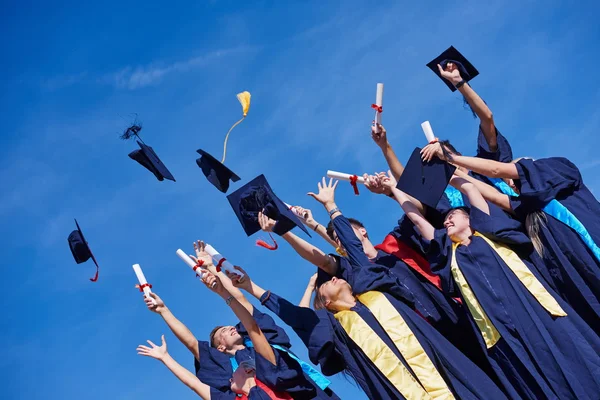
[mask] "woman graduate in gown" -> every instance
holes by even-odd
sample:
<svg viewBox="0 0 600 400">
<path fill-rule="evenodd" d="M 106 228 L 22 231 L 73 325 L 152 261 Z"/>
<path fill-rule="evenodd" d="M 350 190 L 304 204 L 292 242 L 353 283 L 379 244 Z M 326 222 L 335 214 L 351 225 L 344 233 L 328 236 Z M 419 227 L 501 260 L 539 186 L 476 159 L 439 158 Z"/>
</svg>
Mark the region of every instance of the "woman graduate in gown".
<svg viewBox="0 0 600 400">
<path fill-rule="evenodd" d="M 495 186 L 502 190 L 504 194 L 491 190 L 476 183 L 487 200 L 512 213 L 523 222 L 538 254 L 542 257 L 546 272 L 545 277 L 556 290 L 596 332 L 600 332 L 600 238 L 600 204 L 583 182 L 579 169 L 567 159 L 558 157 L 535 160 L 529 159 L 520 159 L 513 163 L 504 163 L 449 154 L 453 164 L 459 165 L 481 174 L 495 178 Z M 422 151 L 426 159 L 435 156 L 445 158 L 436 146 L 428 146 Z"/>
<path fill-rule="evenodd" d="M 240 320 L 247 332 L 256 352 L 256 359 L 246 359 L 240 362 L 239 366 L 231 377 L 229 390 L 223 392 L 214 390 L 208 385 L 200 380 L 171 357 L 167 350 L 164 334 L 161 338 L 163 344 L 159 346 L 148 340 L 151 347 L 141 345 L 137 347 L 138 354 L 151 357 L 161 361 L 179 380 L 191 389 L 204 400 L 232 400 L 236 399 L 261 400 L 291 400 L 292 398 L 288 393 L 276 391 L 269 385 L 256 378 L 259 374 L 265 376 L 276 375 L 280 386 L 285 386 L 286 381 L 294 381 L 302 378 L 301 370 L 287 369 L 285 363 L 278 362 L 278 357 L 249 311 L 231 295 L 222 285 L 219 278 L 207 272 L 202 280 L 213 291 L 223 298 Z"/>
<path fill-rule="evenodd" d="M 405 303 L 382 291 L 371 291 L 355 296 L 350 286 L 345 280 L 334 277 L 317 289 L 318 300 L 326 309 L 314 310 L 297 306 L 271 292 L 260 288 L 247 276 L 242 284 L 235 283 L 258 299 L 294 330 L 307 346 L 311 360 L 320 365 L 325 376 L 347 371 L 354 378 L 370 399 L 394 400 L 399 399 L 506 399 L 506 397 L 487 375 L 477 367 Z"/>
<path fill-rule="evenodd" d="M 462 178 L 454 177 L 451 182 L 468 196 L 471 204 L 470 214 L 461 208 L 450 211 L 444 221 L 445 230 L 436 230 L 419 212 L 404 193 L 395 188 L 396 184 L 391 174 L 388 183 L 408 217 L 415 223 L 424 240 L 432 267 L 440 276 L 447 291 L 454 295 L 460 295 L 471 312 L 473 329 L 480 333 L 480 345 L 485 349 L 498 376 L 513 398 L 542 399 L 596 399 L 600 390 L 600 339 L 578 315 L 540 278 L 530 262 L 519 257 L 533 252 L 533 246 L 525 234 L 506 223 L 507 219 L 497 217 L 502 211 L 486 202 L 475 186 Z"/>
</svg>

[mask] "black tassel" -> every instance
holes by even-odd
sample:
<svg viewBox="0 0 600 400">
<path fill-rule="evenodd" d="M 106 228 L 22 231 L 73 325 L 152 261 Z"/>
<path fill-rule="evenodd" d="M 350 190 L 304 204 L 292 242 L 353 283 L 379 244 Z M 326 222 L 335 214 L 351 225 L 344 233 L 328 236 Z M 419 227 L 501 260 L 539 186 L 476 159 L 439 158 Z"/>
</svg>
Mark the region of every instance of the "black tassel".
<svg viewBox="0 0 600 400">
<path fill-rule="evenodd" d="M 123 140 L 128 140 L 135 136 L 139 138 L 138 134 L 141 130 L 142 128 L 141 124 L 134 123 L 125 130 L 120 137 Z"/>
</svg>

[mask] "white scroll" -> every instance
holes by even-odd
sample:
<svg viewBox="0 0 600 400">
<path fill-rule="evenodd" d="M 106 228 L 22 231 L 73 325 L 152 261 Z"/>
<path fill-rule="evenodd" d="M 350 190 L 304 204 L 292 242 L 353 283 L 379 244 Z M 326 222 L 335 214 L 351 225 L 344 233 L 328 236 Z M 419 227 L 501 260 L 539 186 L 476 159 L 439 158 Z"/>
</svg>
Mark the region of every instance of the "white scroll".
<svg viewBox="0 0 600 400">
<path fill-rule="evenodd" d="M 424 133 L 428 143 L 432 143 L 435 139 L 435 137 L 429 121 L 426 121 L 421 124 L 422 129 Z"/>
<path fill-rule="evenodd" d="M 135 264 L 132 266 L 136 275 L 145 297 L 146 297 L 152 300 L 153 304 L 156 304 L 156 300 L 155 300 L 150 296 L 151 290 L 151 289 L 148 285 L 147 281 L 144 274 L 141 269 L 141 267 L 139 264 Z"/>
<path fill-rule="evenodd" d="M 384 87 L 383 83 L 377 83 L 376 99 L 376 103 L 375 103 L 378 107 L 382 107 L 383 99 L 383 91 Z M 378 111 L 380 110 L 376 110 L 375 119 L 375 123 L 377 124 L 381 124 L 381 120 L 382 120 L 381 116 L 381 112 Z"/>
<path fill-rule="evenodd" d="M 202 267 L 197 268 L 196 269 L 197 265 L 183 250 L 179 249 L 175 252 L 179 257 L 182 260 L 194 271 L 196 275 L 202 279 L 204 276 L 206 272 Z M 212 286 L 213 288 L 216 284 L 216 281 Z"/>
<path fill-rule="evenodd" d="M 354 175 L 339 172 L 330 170 L 327 171 L 327 176 L 331 178 L 346 181 L 351 181 L 351 179 Z M 361 176 L 357 176 L 357 183 L 365 184 L 364 183 L 364 178 Z"/>
<path fill-rule="evenodd" d="M 304 220 L 305 219 L 308 217 L 308 213 L 305 211 L 302 215 L 298 209 L 298 207 L 290 205 L 284 202 L 285 205 L 298 217 Z"/>
<path fill-rule="evenodd" d="M 238 279 L 239 282 L 243 282 L 245 275 L 240 271 L 234 268 L 234 266 L 221 255 L 215 248 L 208 244 L 205 246 L 205 250 L 213 259 L 217 266 L 218 265 L 231 276 L 236 274 L 239 278 Z"/>
</svg>

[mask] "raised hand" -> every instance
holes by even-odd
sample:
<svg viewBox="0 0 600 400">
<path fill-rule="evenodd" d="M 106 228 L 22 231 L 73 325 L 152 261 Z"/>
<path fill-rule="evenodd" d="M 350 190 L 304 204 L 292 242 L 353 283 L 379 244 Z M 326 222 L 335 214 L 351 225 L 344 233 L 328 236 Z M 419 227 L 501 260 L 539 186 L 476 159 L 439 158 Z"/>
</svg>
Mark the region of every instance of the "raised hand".
<svg viewBox="0 0 600 400">
<path fill-rule="evenodd" d="M 396 188 L 397 182 L 391 171 L 388 170 L 388 175 L 384 175 L 382 178 L 382 185 L 384 185 L 390 192 L 390 193 Z"/>
<path fill-rule="evenodd" d="M 371 127 L 371 135 L 374 142 L 381 148 L 385 147 L 388 143 L 387 138 L 387 133 L 383 125 L 378 124 L 376 125 Z"/>
<path fill-rule="evenodd" d="M 152 341 L 148 340 L 147 339 L 147 343 L 152 347 L 150 347 L 143 345 L 139 345 L 136 350 L 139 355 L 146 356 L 159 360 L 163 360 L 168 354 L 166 341 L 165 340 L 164 335 L 161 336 L 162 345 L 160 346 L 155 345 Z"/>
<path fill-rule="evenodd" d="M 240 283 L 238 279 L 232 279 L 232 284 L 234 287 L 242 289 L 249 293 L 251 293 L 252 289 L 252 282 L 247 272 L 242 268 L 238 266 L 234 266 L 235 269 L 245 275 L 245 279 L 241 282 Z"/>
<path fill-rule="evenodd" d="M 421 156 L 422 160 L 427 162 L 431 161 L 435 157 L 437 157 L 445 162 L 446 158 L 442 149 L 442 146 L 440 142 L 436 142 L 426 145 L 421 151 Z"/>
<path fill-rule="evenodd" d="M 457 66 L 453 62 L 448 62 L 444 70 L 439 63 L 437 66 L 441 76 L 450 82 L 455 85 L 462 81 L 462 76 L 461 78 L 460 72 Z"/>
<path fill-rule="evenodd" d="M 219 277 L 213 274 L 207 270 L 203 275 L 201 281 L 212 291 L 217 294 L 222 295 L 227 290 L 223 286 L 221 281 Z"/>
<path fill-rule="evenodd" d="M 145 296 L 144 297 L 144 301 L 150 311 L 160 314 L 162 312 L 166 309 L 165 303 L 163 301 L 156 293 L 152 292 L 149 294 L 150 298 Z"/>
<path fill-rule="evenodd" d="M 318 188 L 319 190 L 317 194 L 310 192 L 307 194 L 319 202 L 324 205 L 330 204 L 335 202 L 335 190 L 337 186 L 339 181 L 337 180 L 334 181 L 331 177 L 327 185 L 325 177 L 323 177 L 321 182 L 318 183 Z"/>
<path fill-rule="evenodd" d="M 196 256 L 191 258 L 193 259 L 197 262 L 201 260 L 203 263 L 203 267 L 205 268 L 211 265 L 213 265 L 213 261 L 211 256 L 205 251 L 206 244 L 203 241 L 199 240 L 198 241 L 193 243 L 193 245 L 195 252 Z"/>
<path fill-rule="evenodd" d="M 307 286 L 307 289 L 310 289 L 314 291 L 315 287 L 316 287 L 316 283 L 318 275 L 318 273 L 314 273 L 309 280 L 309 282 Z"/>
<path fill-rule="evenodd" d="M 364 185 L 366 186 L 368 190 L 372 192 L 377 194 L 381 194 L 390 195 L 391 192 L 387 186 L 383 185 L 382 180 L 386 175 L 383 171 L 382 173 L 376 173 L 373 175 L 364 174 L 363 177 L 365 181 Z"/>
<path fill-rule="evenodd" d="M 270 218 L 261 212 L 259 212 L 258 215 L 258 221 L 260 226 L 263 231 L 268 232 L 272 232 L 277 222 L 277 221 L 274 220 Z"/>
<path fill-rule="evenodd" d="M 306 209 L 300 206 L 295 206 L 295 208 L 298 212 L 300 215 L 304 216 L 302 219 L 306 225 L 310 226 L 312 227 L 316 222 L 314 219 L 312 212 L 310 209 Z"/>
</svg>

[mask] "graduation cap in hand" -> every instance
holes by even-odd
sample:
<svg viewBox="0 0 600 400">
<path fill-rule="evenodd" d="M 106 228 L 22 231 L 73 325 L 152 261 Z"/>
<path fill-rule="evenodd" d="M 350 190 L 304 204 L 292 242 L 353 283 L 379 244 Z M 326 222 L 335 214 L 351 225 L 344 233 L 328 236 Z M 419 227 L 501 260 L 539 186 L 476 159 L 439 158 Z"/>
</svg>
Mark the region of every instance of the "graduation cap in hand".
<svg viewBox="0 0 600 400">
<path fill-rule="evenodd" d="M 139 163 L 155 175 L 154 176 L 160 181 L 166 179 L 174 181 L 176 180 L 151 147 L 145 144 L 140 137 L 139 134 L 142 128 L 140 124 L 134 123 L 125 130 L 120 139 L 127 140 L 136 137 L 136 141 L 140 148 L 140 149 L 132 151 L 128 156 Z"/>
<path fill-rule="evenodd" d="M 97 270 L 94 278 L 89 279 L 94 282 L 98 279 L 99 266 L 90 248 L 76 219 L 75 220 L 77 228 L 71 232 L 68 237 L 68 243 L 74 258 L 77 264 L 83 263 L 87 261 L 91 258 L 96 266 Z"/>
<path fill-rule="evenodd" d="M 448 63 L 454 63 L 457 67 L 463 80 L 467 83 L 479 74 L 478 70 L 457 50 L 452 46 L 451 46 L 429 63 L 427 65 L 449 88 L 453 92 L 457 90 L 455 86 L 441 75 L 437 66 L 439 64 L 444 70 Z"/>
<path fill-rule="evenodd" d="M 282 235 L 294 228 L 296 226 L 301 228 L 306 234 L 310 236 L 309 232 L 303 224 L 287 205 L 277 197 L 266 180 L 265 176 L 261 174 L 234 192 L 227 196 L 228 200 L 240 222 L 246 234 L 250 236 L 261 230 L 258 220 L 258 214 L 261 212 L 270 218 L 277 221 L 273 230 L 277 235 Z"/>
<path fill-rule="evenodd" d="M 228 181 L 236 182 L 240 180 L 239 176 L 227 167 L 224 164 L 226 156 L 228 138 L 232 130 L 245 119 L 249 111 L 251 99 L 251 94 L 246 91 L 237 94 L 238 100 L 242 106 L 243 115 L 241 119 L 231 126 L 225 137 L 223 156 L 220 162 L 207 152 L 200 149 L 197 151 L 201 156 L 196 162 L 209 182 L 219 190 L 224 193 L 228 191 L 230 182 Z"/>
<path fill-rule="evenodd" d="M 397 184 L 397 188 L 407 194 L 415 198 L 433 209 L 435 209 L 449 182 L 456 168 L 437 158 L 435 158 L 428 162 L 424 162 L 421 157 L 421 149 L 417 147 L 411 155 Z"/>
</svg>

